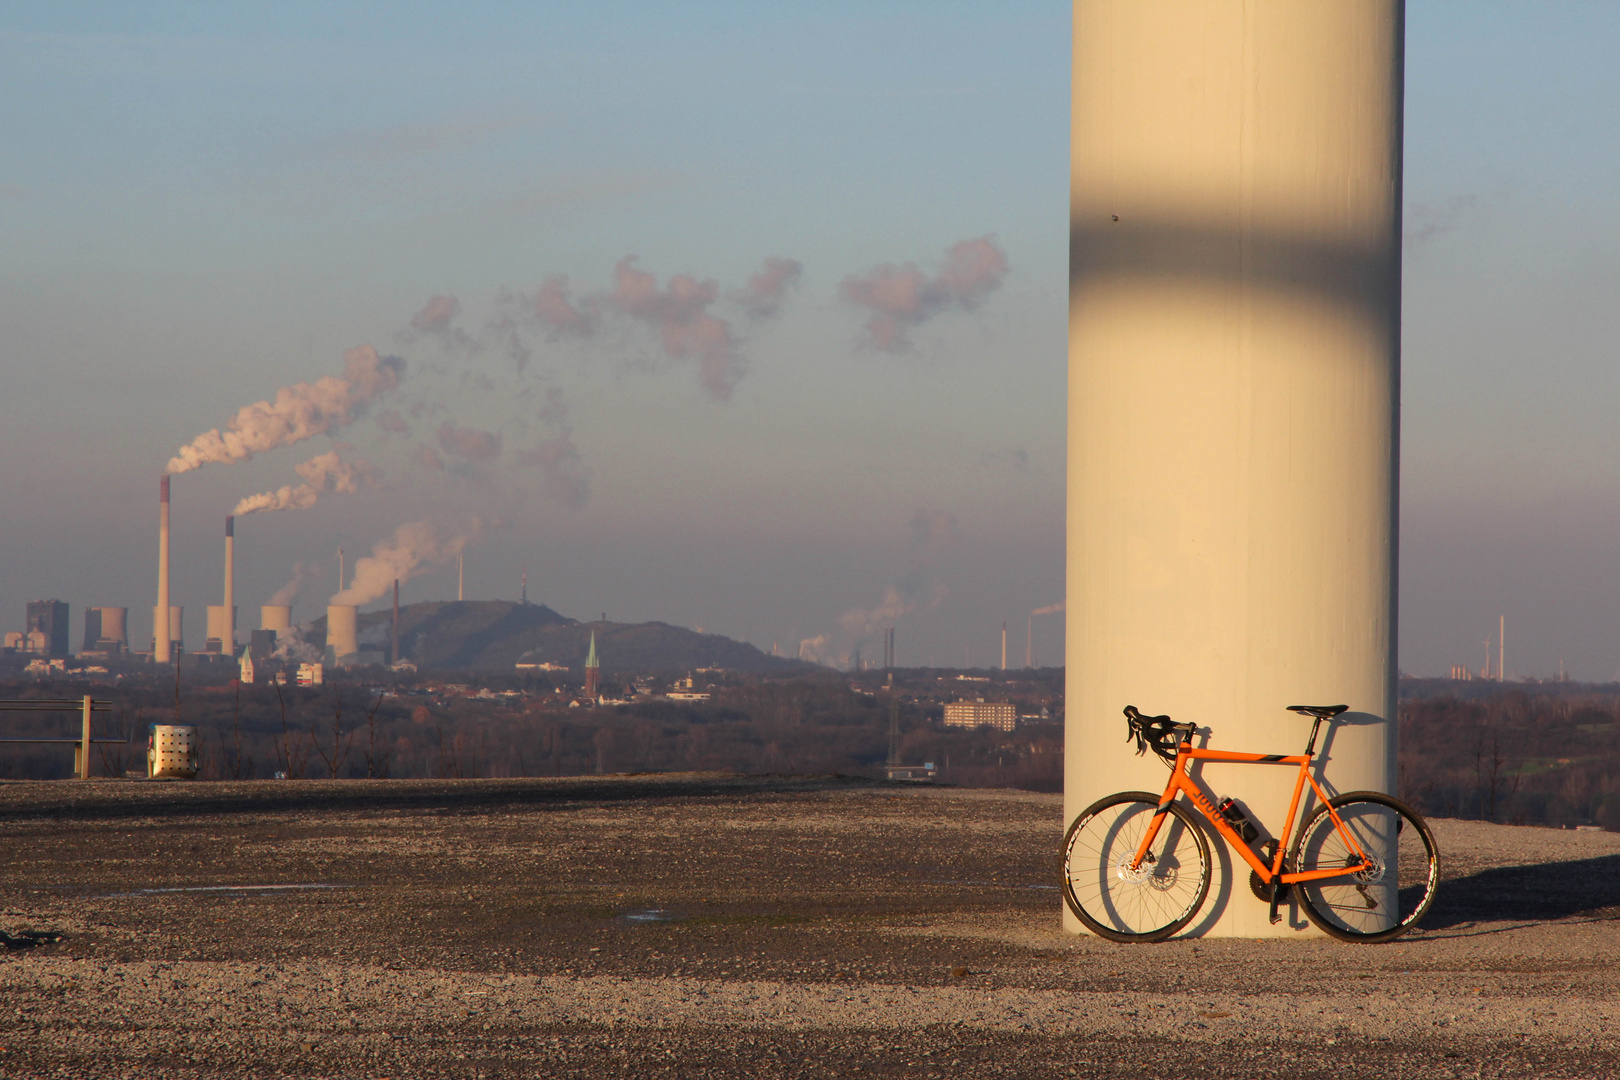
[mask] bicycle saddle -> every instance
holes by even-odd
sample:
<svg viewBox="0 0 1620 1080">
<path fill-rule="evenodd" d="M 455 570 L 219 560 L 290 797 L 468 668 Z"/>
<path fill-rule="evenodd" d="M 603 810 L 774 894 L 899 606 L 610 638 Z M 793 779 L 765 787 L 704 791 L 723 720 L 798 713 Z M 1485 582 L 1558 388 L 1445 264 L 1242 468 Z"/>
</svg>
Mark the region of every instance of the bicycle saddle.
<svg viewBox="0 0 1620 1080">
<path fill-rule="evenodd" d="M 1315 706 L 1299 705 L 1287 706 L 1288 710 L 1299 714 L 1312 716 L 1318 719 L 1330 719 L 1348 710 L 1349 706 L 1344 704 L 1329 706 Z"/>
</svg>

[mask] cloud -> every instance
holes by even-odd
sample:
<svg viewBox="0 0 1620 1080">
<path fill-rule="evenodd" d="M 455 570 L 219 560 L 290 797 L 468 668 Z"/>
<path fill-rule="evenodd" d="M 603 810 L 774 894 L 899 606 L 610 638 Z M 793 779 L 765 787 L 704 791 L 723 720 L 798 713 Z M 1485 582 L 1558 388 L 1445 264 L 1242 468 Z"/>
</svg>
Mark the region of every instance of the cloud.
<svg viewBox="0 0 1620 1080">
<path fill-rule="evenodd" d="M 447 467 L 443 457 L 429 446 L 420 444 L 410 459 L 417 465 L 436 471 L 442 471 Z"/>
<path fill-rule="evenodd" d="M 579 451 L 572 438 L 572 427 L 568 420 L 568 408 L 560 389 L 554 387 L 547 392 L 546 403 L 538 413 L 547 433 L 536 446 L 519 454 L 517 459 L 522 466 L 540 469 L 541 475 L 541 490 L 544 495 L 571 509 L 582 509 L 588 500 L 589 472 L 583 465 Z"/>
<path fill-rule="evenodd" d="M 486 525 L 484 518 L 476 517 L 460 525 L 444 526 L 425 520 L 399 526 L 391 537 L 375 544 L 370 555 L 358 559 L 354 565 L 350 586 L 332 595 L 330 605 L 362 605 L 380 598 L 391 589 L 394 581 L 406 582 L 424 569 L 445 563 L 463 551 L 469 542 L 481 535 Z"/>
<path fill-rule="evenodd" d="M 477 462 L 489 462 L 498 457 L 501 451 L 501 437 L 497 434 L 468 427 L 457 427 L 447 420 L 441 424 L 436 435 L 440 446 L 449 455 Z"/>
<path fill-rule="evenodd" d="M 462 309 L 457 297 L 446 295 L 436 295 L 431 297 L 421 309 L 410 319 L 410 330 L 402 333 L 397 337 L 402 342 L 409 342 L 421 337 L 430 338 L 447 350 L 474 352 L 482 347 L 479 341 L 453 324 Z"/>
<path fill-rule="evenodd" d="M 701 281 L 687 274 L 672 276 L 665 287 L 660 288 L 654 275 L 635 268 L 635 256 L 627 256 L 614 267 L 615 288 L 606 301 L 623 313 L 657 330 L 665 353 L 672 358 L 696 360 L 700 384 L 715 400 L 728 400 L 746 368 L 737 353 L 729 323 L 709 313 L 708 308 L 719 298 L 719 287 L 712 279 Z"/>
<path fill-rule="evenodd" d="M 902 265 L 884 264 L 864 275 L 847 277 L 839 290 L 846 301 L 871 311 L 866 327 L 873 346 L 886 351 L 902 352 L 911 346 L 906 332 L 946 310 L 971 310 L 1000 285 L 1008 269 L 1006 257 L 992 235 L 959 242 L 947 251 L 942 268 L 931 278 L 910 261 Z"/>
<path fill-rule="evenodd" d="M 233 514 L 241 516 L 257 512 L 307 508 L 314 505 L 321 495 L 331 493 L 354 493 L 360 486 L 372 484 L 376 478 L 376 470 L 364 458 L 351 463 L 344 463 L 335 449 L 295 466 L 295 470 L 304 482 L 296 486 L 285 485 L 277 490 L 243 498 L 235 507 Z"/>
<path fill-rule="evenodd" d="M 274 401 L 262 401 L 243 407 L 227 424 L 224 433 L 215 428 L 198 436 L 166 464 L 168 473 L 185 473 L 209 463 L 231 463 L 252 459 L 253 455 L 341 429 L 363 414 L 365 407 L 380 395 L 395 388 L 404 375 L 404 360 L 382 356 L 367 344 L 345 352 L 345 374 L 341 377 L 325 377 L 314 383 L 299 383 L 278 390 Z"/>
<path fill-rule="evenodd" d="M 395 434 L 409 435 L 411 431 L 410 425 L 397 410 L 390 409 L 379 412 L 374 419 L 376 426 L 385 432 Z"/>
<path fill-rule="evenodd" d="M 574 305 L 570 298 L 568 279 L 565 275 L 552 275 L 545 278 L 533 301 L 533 309 L 536 316 L 547 328 L 554 332 L 587 335 L 594 331 L 594 321 L 587 312 Z"/>
<path fill-rule="evenodd" d="M 768 318 L 777 312 L 789 288 L 800 279 L 803 269 L 802 265 L 795 260 L 784 258 L 770 258 L 765 260 L 762 269 L 751 276 L 744 287 L 733 294 L 733 299 L 751 316 L 757 318 Z"/>
<path fill-rule="evenodd" d="M 1436 239 L 1461 228 L 1477 217 L 1477 197 L 1473 195 L 1460 195 L 1451 197 L 1443 206 L 1435 207 L 1422 203 L 1414 203 L 1407 215 L 1403 245 L 1408 249 L 1418 249 Z"/>
</svg>

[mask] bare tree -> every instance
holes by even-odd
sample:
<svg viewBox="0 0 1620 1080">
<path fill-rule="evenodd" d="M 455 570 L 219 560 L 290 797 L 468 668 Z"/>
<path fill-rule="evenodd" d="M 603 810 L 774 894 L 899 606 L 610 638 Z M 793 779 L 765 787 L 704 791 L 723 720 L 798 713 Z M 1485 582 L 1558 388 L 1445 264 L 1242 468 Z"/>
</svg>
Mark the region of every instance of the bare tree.
<svg viewBox="0 0 1620 1080">
<path fill-rule="evenodd" d="M 384 699 L 386 692 L 380 690 L 378 700 L 367 713 L 368 742 L 365 754 L 367 767 L 367 778 L 388 778 L 390 753 L 385 746 L 379 750 L 377 739 L 376 718 Z"/>
<path fill-rule="evenodd" d="M 283 773 L 289 779 L 301 778 L 308 760 L 309 749 L 305 742 L 305 735 L 301 730 L 295 734 L 288 724 L 286 704 L 279 680 L 274 682 L 280 710 L 281 728 L 281 738 L 274 742 Z"/>
<path fill-rule="evenodd" d="M 329 754 L 322 745 L 315 725 L 312 721 L 309 729 L 310 739 L 315 751 L 326 766 L 330 778 L 335 780 L 347 759 L 353 739 L 353 730 L 345 732 L 342 725 L 343 708 L 340 694 L 334 689 L 333 704 L 333 717 L 331 731 L 331 750 Z"/>
<path fill-rule="evenodd" d="M 245 771 L 251 777 L 252 771 L 252 756 L 244 756 L 242 746 L 241 710 L 240 705 L 241 685 L 240 680 L 235 680 L 235 695 L 233 703 L 233 740 L 234 750 L 231 756 L 231 773 L 233 779 L 241 779 Z"/>
</svg>

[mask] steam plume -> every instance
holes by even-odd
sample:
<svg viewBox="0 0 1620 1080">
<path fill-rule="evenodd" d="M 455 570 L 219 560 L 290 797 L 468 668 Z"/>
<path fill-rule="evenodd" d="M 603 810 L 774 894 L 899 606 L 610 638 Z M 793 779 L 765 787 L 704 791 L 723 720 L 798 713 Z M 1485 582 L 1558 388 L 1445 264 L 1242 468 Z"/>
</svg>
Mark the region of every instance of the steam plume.
<svg viewBox="0 0 1620 1080">
<path fill-rule="evenodd" d="M 257 512 L 307 508 L 314 505 L 323 493 L 354 493 L 363 483 L 368 485 L 374 481 L 376 474 L 371 464 L 363 459 L 350 463 L 344 463 L 336 449 L 295 466 L 295 470 L 305 482 L 296 486 L 284 485 L 277 490 L 244 498 L 235 507 L 233 514 L 241 516 Z"/>
<path fill-rule="evenodd" d="M 729 323 L 707 312 L 719 295 L 719 287 L 713 279 L 702 281 L 682 273 L 670 278 L 666 287 L 660 288 L 654 275 L 634 267 L 634 255 L 620 260 L 614 271 L 616 286 L 608 301 L 622 312 L 658 330 L 665 353 L 675 359 L 695 358 L 702 386 L 716 400 L 727 400 L 744 373 L 744 366 L 736 351 Z"/>
<path fill-rule="evenodd" d="M 448 420 L 441 424 L 437 436 L 440 446 L 446 453 L 472 461 L 487 462 L 499 456 L 501 449 L 501 439 L 499 435 L 469 427 L 457 427 Z"/>
<path fill-rule="evenodd" d="M 1065 611 L 1065 601 L 1060 601 L 1056 603 L 1035 609 L 1031 613 L 1032 616 L 1042 615 L 1061 612 Z"/>
<path fill-rule="evenodd" d="M 224 433 L 215 428 L 196 437 L 167 464 L 168 473 L 185 473 L 208 463 L 232 463 L 250 459 L 256 454 L 336 430 L 352 422 L 374 398 L 397 386 L 404 373 L 404 362 L 396 357 L 380 357 L 374 348 L 368 345 L 347 350 L 343 377 L 328 376 L 313 383 L 299 383 L 278 390 L 274 401 L 262 401 L 243 407 L 227 424 Z"/>
<path fill-rule="evenodd" d="M 551 275 L 544 280 L 534 300 L 534 310 L 536 315 L 546 326 L 555 331 L 589 334 L 595 326 L 587 313 L 571 303 L 567 276 Z"/>
<path fill-rule="evenodd" d="M 300 562 L 295 565 L 291 579 L 272 596 L 269 602 L 270 606 L 290 606 L 306 585 L 316 577 L 321 568 L 314 564 Z"/>
<path fill-rule="evenodd" d="M 568 407 L 560 389 L 553 386 L 547 393 L 546 403 L 538 413 L 548 433 L 534 448 L 519 453 L 519 464 L 530 467 L 538 467 L 542 473 L 541 490 L 548 497 L 571 509 L 582 509 L 588 498 L 589 470 L 583 466 L 580 454 L 572 438 L 572 427 L 568 420 Z"/>
<path fill-rule="evenodd" d="M 430 521 L 420 521 L 399 526 L 391 538 L 378 542 L 370 555 L 356 560 L 350 586 L 334 595 L 328 602 L 333 605 L 362 605 L 378 599 L 388 593 L 396 579 L 403 584 L 425 568 L 445 563 L 463 551 L 467 544 L 483 531 L 486 522 L 481 518 L 474 518 L 461 527 L 446 529 Z"/>
<path fill-rule="evenodd" d="M 960 242 L 949 249 L 940 272 L 931 278 L 912 263 L 881 265 L 866 275 L 846 278 L 841 287 L 843 298 L 874 313 L 866 324 L 874 347 L 897 353 L 909 348 L 908 328 L 917 326 L 939 313 L 955 308 L 969 310 L 1000 285 L 1007 270 L 1006 257 L 991 235 Z"/>
<path fill-rule="evenodd" d="M 783 258 L 768 258 L 760 271 L 751 276 L 745 287 L 735 294 L 735 298 L 752 317 L 768 318 L 777 312 L 788 288 L 799 280 L 803 270 L 802 264 L 795 260 Z"/>
</svg>

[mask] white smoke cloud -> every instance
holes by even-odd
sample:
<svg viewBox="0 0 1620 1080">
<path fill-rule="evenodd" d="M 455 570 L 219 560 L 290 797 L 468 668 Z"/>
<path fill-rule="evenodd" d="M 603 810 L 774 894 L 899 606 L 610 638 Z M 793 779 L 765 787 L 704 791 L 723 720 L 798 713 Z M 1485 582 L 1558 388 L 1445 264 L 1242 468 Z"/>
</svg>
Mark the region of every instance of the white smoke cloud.
<svg viewBox="0 0 1620 1080">
<path fill-rule="evenodd" d="M 338 451 L 333 450 L 295 466 L 295 470 L 304 482 L 296 486 L 284 485 L 275 491 L 242 498 L 232 513 L 241 516 L 257 512 L 307 508 L 314 505 L 323 494 L 352 493 L 375 482 L 377 474 L 371 463 L 361 458 L 349 464 L 342 461 Z"/>
<path fill-rule="evenodd" d="M 315 564 L 299 562 L 294 567 L 291 579 L 270 598 L 269 606 L 291 606 L 304 587 L 318 576 L 322 568 Z"/>
<path fill-rule="evenodd" d="M 826 663 L 831 659 L 827 651 L 829 643 L 828 635 L 822 634 L 814 637 L 801 640 L 798 651 L 798 658 L 815 663 Z"/>
<path fill-rule="evenodd" d="M 1008 269 L 1005 254 L 991 235 L 960 242 L 949 249 L 939 273 L 931 278 L 912 263 L 881 265 L 865 275 L 847 277 L 840 288 L 845 300 L 872 311 L 866 327 L 875 348 L 898 353 L 911 346 L 906 331 L 949 309 L 969 310 L 1000 285 Z"/>
<path fill-rule="evenodd" d="M 289 662 L 306 663 L 319 662 L 322 658 L 323 649 L 304 639 L 304 630 L 302 626 L 293 626 L 278 632 L 275 652 L 271 655 L 276 659 Z"/>
<path fill-rule="evenodd" d="M 358 559 L 354 565 L 350 585 L 330 598 L 330 605 L 362 605 L 380 598 L 390 591 L 395 580 L 405 583 L 424 569 L 443 564 L 462 552 L 469 542 L 481 535 L 486 525 L 484 518 L 476 517 L 460 526 L 448 528 L 426 520 L 400 525 L 391 538 L 376 543 L 370 555 Z"/>
<path fill-rule="evenodd" d="M 343 377 L 328 376 L 313 383 L 299 383 L 278 390 L 274 401 L 262 401 L 243 407 L 227 424 L 224 433 L 215 428 L 196 437 L 168 462 L 167 471 L 176 474 L 190 471 L 209 463 L 228 464 L 250 459 L 256 454 L 340 429 L 355 420 L 372 400 L 397 386 L 404 373 L 404 362 L 396 357 L 382 357 L 368 344 L 346 351 Z"/>
<path fill-rule="evenodd" d="M 727 400 L 746 369 L 737 353 L 729 322 L 709 313 L 708 308 L 719 298 L 719 286 L 713 279 L 702 281 L 684 273 L 671 277 L 665 287 L 659 288 L 655 275 L 635 268 L 635 256 L 627 256 L 614 266 L 615 288 L 607 299 L 617 310 L 658 330 L 664 352 L 673 359 L 696 359 L 700 383 L 716 400 Z"/>
</svg>

